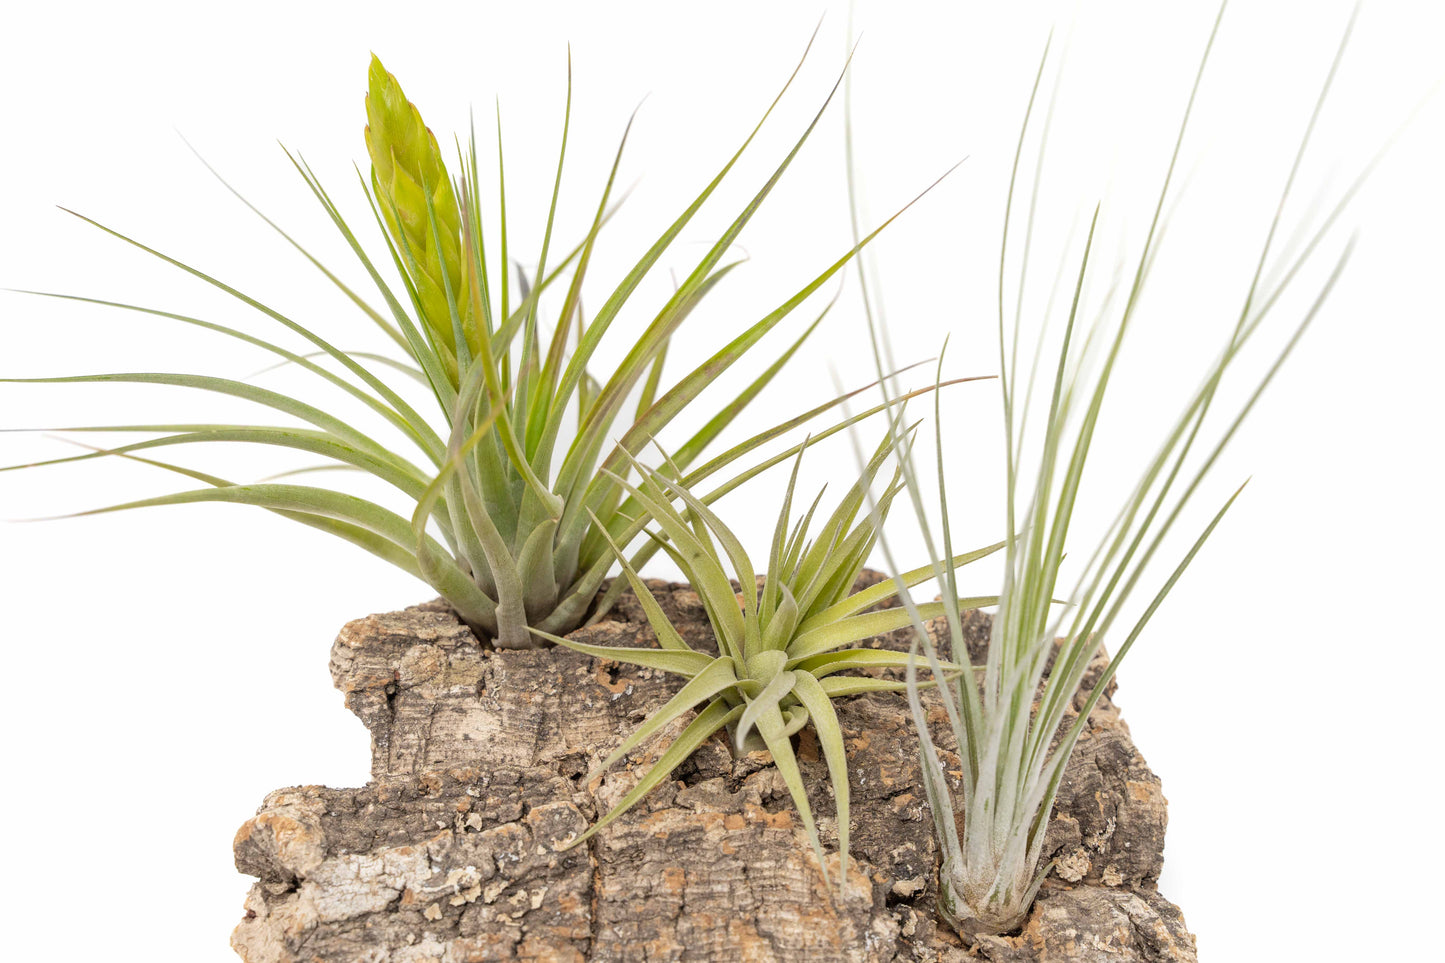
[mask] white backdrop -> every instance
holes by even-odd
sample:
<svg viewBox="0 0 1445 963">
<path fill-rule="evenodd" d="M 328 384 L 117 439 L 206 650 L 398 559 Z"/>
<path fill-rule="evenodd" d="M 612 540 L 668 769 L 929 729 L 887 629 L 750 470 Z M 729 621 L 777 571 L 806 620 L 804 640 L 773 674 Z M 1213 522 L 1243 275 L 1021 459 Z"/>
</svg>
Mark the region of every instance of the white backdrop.
<svg viewBox="0 0 1445 963">
<path fill-rule="evenodd" d="M 144 0 L 122 5 L 59 2 L 7 14 L 0 50 L 5 103 L 0 284 L 144 303 L 280 337 L 267 319 L 54 208 L 69 206 L 225 279 L 351 349 L 376 346 L 370 325 L 203 169 L 178 132 L 250 198 L 351 279 L 363 282 L 275 142 L 300 150 L 348 211 L 366 217 L 356 185 L 368 49 L 380 54 L 445 144 L 475 106 L 486 158 L 495 97 L 503 110 L 517 252 L 533 250 L 555 159 L 569 42 L 576 87 L 561 236 L 582 230 L 628 112 L 645 97 L 621 176 L 640 185 L 612 228 L 595 277 L 615 278 L 735 149 L 792 69 L 821 15 L 819 37 L 798 81 L 745 163 L 664 264 L 683 273 L 784 154 L 841 70 L 848 41 L 847 6 L 822 2 L 434 4 L 256 2 L 237 9 Z M 1429 680 L 1445 669 L 1435 615 L 1440 579 L 1439 418 L 1442 103 L 1427 102 L 1321 250 L 1324 267 L 1358 229 L 1356 257 L 1315 327 L 1205 489 L 1204 513 L 1249 475 L 1254 480 L 1124 666 L 1118 700 L 1172 804 L 1163 892 L 1182 906 L 1207 960 L 1329 959 L 1363 939 L 1379 959 L 1411 953 L 1413 907 L 1441 894 L 1425 831 L 1436 762 Z M 343 621 L 429 598 L 429 589 L 346 545 L 254 509 L 196 506 L 0 528 L 0 617 L 9 682 L 4 899 L 10 959 L 68 939 L 75 959 L 224 960 L 248 881 L 231 870 L 230 836 L 269 790 L 298 783 L 361 784 L 367 776 L 366 734 L 329 685 L 327 647 Z M 1108 255 L 1136 253 L 1214 10 L 1211 2 L 940 4 L 860 1 L 852 84 L 859 170 L 872 222 L 898 207 L 962 157 L 964 164 L 889 230 L 875 252 L 893 343 L 903 361 L 932 356 L 948 333 L 951 374 L 993 374 L 998 240 L 1009 164 L 1033 73 L 1050 26 L 1065 58 L 1035 231 L 1036 281 L 1046 290 L 1071 225 L 1103 199 Z M 1240 2 L 1227 14 L 1180 167 L 1187 181 L 1106 418 L 1076 552 L 1086 549 L 1179 398 L 1227 336 L 1298 139 L 1349 12 L 1347 3 Z M 1287 234 L 1331 203 L 1439 79 L 1437 3 L 1367 3 L 1285 223 Z M 696 360 L 722 343 L 725 327 L 760 317 L 850 245 L 839 101 L 740 242 L 749 258 L 677 351 Z M 263 354 L 159 319 L 7 293 L 0 295 L 0 376 L 182 369 L 244 378 L 269 362 Z M 171 389 L 0 384 L 0 428 L 260 418 L 243 406 Z M 958 541 L 978 545 L 1002 532 L 997 388 L 987 383 L 952 389 L 945 402 Z M 0 475 L 0 517 L 64 513 L 177 488 L 171 477 L 139 465 L 92 462 Z M 853 283 L 818 336 L 764 401 L 769 413 L 793 411 L 872 371 Z M 720 504 L 749 544 L 766 545 L 780 478 Z M 248 480 L 293 464 L 263 451 L 195 451 L 187 463 Z M 0 465 L 72 452 L 39 434 L 0 434 Z M 820 449 L 804 471 L 807 490 L 854 467 L 846 443 Z M 917 558 L 918 540 L 901 514 L 893 532 L 899 557 Z M 997 569 L 978 570 L 977 591 L 996 585 Z M 285 373 L 261 376 L 266 385 L 303 386 Z"/>
</svg>

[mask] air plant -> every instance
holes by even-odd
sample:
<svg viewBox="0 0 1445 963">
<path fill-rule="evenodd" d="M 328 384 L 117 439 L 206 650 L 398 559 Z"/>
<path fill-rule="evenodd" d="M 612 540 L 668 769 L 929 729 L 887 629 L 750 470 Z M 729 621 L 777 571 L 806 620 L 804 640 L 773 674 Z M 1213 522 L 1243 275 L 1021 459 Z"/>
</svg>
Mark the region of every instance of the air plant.
<svg viewBox="0 0 1445 963">
<path fill-rule="evenodd" d="M 830 774 L 838 822 L 841 885 L 846 884 L 849 841 L 849 787 L 843 734 L 831 700 L 859 693 L 903 689 L 903 681 L 845 674 L 851 670 L 902 668 L 909 659 L 903 652 L 856 647 L 856 643 L 910 625 L 910 612 L 898 607 L 874 610 L 897 595 L 898 587 L 932 577 L 931 565 L 854 592 L 857 577 L 875 544 L 881 519 L 902 487 L 897 471 L 871 513 L 864 508 L 871 484 L 896 445 L 887 438 L 815 535 L 809 530 L 823 496 L 822 490 L 795 524 L 791 518 L 801 452 L 794 463 L 762 578 L 741 542 L 705 502 L 664 472 L 633 464 L 641 476 L 638 486 L 616 479 L 660 528 L 652 540 L 673 559 L 700 597 L 717 642 L 717 653 L 693 650 L 679 634 L 617 544 L 612 546 L 658 640 L 658 648 L 600 646 L 556 637 L 551 640 L 582 653 L 672 673 L 688 679 L 686 684 L 594 768 L 588 783 L 695 707 L 703 706 L 645 774 L 616 805 L 572 844 L 580 843 L 622 815 L 663 780 L 710 736 L 724 728 L 736 753 L 766 748 L 787 786 L 826 882 L 829 873 L 790 737 L 811 723 Z M 997 550 L 1001 543 L 958 556 L 952 562 L 959 566 Z M 993 598 L 953 600 L 964 608 L 993 603 Z M 924 616 L 943 613 L 942 602 L 917 607 Z M 958 668 L 940 664 L 940 673 Z"/>
<path fill-rule="evenodd" d="M 774 171 L 661 307 L 613 371 L 589 373 L 596 351 L 636 289 L 738 161 L 798 73 L 797 69 L 736 153 L 635 263 L 589 319 L 582 312 L 582 289 L 599 234 L 614 207 L 613 188 L 623 150 L 619 148 L 586 237 L 553 267 L 552 236 L 570 120 L 570 81 L 556 176 L 535 275 L 512 286 L 500 121 L 498 125 L 497 189 L 500 203 L 493 250 L 488 249 L 480 199 L 483 189 L 474 134 L 449 173 L 440 146 L 393 76 L 373 57 L 368 75 L 366 144 L 372 171 L 362 182 L 401 286 L 390 284 L 309 166 L 293 155 L 291 161 L 376 286 L 386 310 L 376 311 L 273 222 L 266 219 L 402 350 L 407 360 L 338 349 L 311 329 L 206 273 L 97 223 L 97 227 L 224 291 L 317 348 L 307 355 L 215 322 L 147 307 L 59 295 L 182 322 L 259 347 L 364 403 L 422 455 L 418 463 L 320 407 L 257 385 L 203 374 L 127 373 L 6 380 L 55 383 L 114 382 L 172 385 L 234 396 L 299 420 L 308 427 L 243 424 L 170 424 L 87 426 L 55 430 L 144 432 L 159 436 L 40 465 L 117 454 L 186 475 L 207 486 L 96 510 L 218 501 L 259 506 L 352 542 L 432 585 L 477 633 L 506 648 L 533 647 L 545 633 L 564 634 L 605 609 L 617 592 L 597 598 L 613 562 L 613 544 L 627 546 L 646 520 L 623 480 L 634 456 L 715 380 L 842 268 L 859 248 L 850 250 L 685 376 L 665 389 L 662 370 L 670 339 L 703 298 L 737 265 L 723 262 L 735 240 L 792 162 L 828 105 L 826 101 Z M 200 442 L 252 443 L 300 450 L 326 459 L 326 466 L 360 469 L 401 492 L 416 505 L 410 519 L 365 499 L 328 488 L 278 481 L 241 485 L 191 469 L 139 457 L 140 451 Z M 684 472 L 768 384 L 821 321 L 822 314 L 764 370 L 677 448 L 668 469 L 692 486 L 841 400 L 837 399 L 750 437 L 688 475 Z M 382 375 L 380 364 L 420 382 L 440 409 L 441 419 L 423 417 Z M 549 334 L 538 319 L 541 294 L 564 286 L 561 309 Z M 755 467 L 707 496 L 713 499 L 757 472 Z M 640 565 L 655 549 L 645 544 L 633 558 Z"/>
<path fill-rule="evenodd" d="M 923 623 L 934 609 L 914 602 L 902 581 L 896 587 L 916 629 L 907 673 L 909 700 L 921 745 L 924 781 L 942 856 L 939 895 L 940 914 L 965 938 L 1007 932 L 1021 926 L 1052 863 L 1043 861 L 1047 822 L 1071 752 L 1097 702 L 1145 626 L 1238 496 L 1238 490 L 1226 498 L 1130 626 L 1090 689 L 1083 689 L 1089 664 L 1115 629 L 1124 607 L 1164 540 L 1243 421 L 1315 317 L 1348 259 L 1352 240 L 1278 354 L 1212 444 L 1201 439 L 1201 431 L 1225 374 L 1315 250 L 1360 182 L 1356 183 L 1272 286 L 1262 282 L 1283 207 L 1339 60 L 1337 55 L 1301 144 L 1232 333 L 1122 504 L 1103 541 L 1088 553 L 1066 547 L 1067 538 L 1107 389 L 1160 242 L 1161 215 L 1200 80 L 1194 86 L 1145 243 L 1117 316 L 1107 294 L 1091 305 L 1087 292 L 1098 209 L 1083 247 L 1039 432 L 1024 433 L 1034 374 L 1021 389 L 1018 367 L 1018 316 L 1008 325 L 1004 303 L 1004 256 L 1000 265 L 998 335 L 1006 445 L 1007 529 L 1004 578 L 983 673 L 958 675 L 942 701 L 962 762 L 956 796 L 929 730 L 919 689 L 918 663 L 925 660 L 936 679 L 949 670 Z M 943 551 L 936 551 L 919 494 L 924 484 L 906 452 L 899 463 L 932 555 L 953 654 L 964 650 L 951 549 L 946 478 L 938 472 Z M 1066 554 L 1084 561 L 1074 589 L 1061 609 L 1056 605 Z M 1034 101 L 1031 95 L 1014 163 L 1015 180 Z M 1030 485 L 1021 478 L 1026 461 L 1037 465 Z M 1006 212 L 1003 251 L 1009 252 Z M 881 359 L 887 346 L 874 339 Z M 1189 459 L 1197 444 L 1204 456 Z"/>
</svg>

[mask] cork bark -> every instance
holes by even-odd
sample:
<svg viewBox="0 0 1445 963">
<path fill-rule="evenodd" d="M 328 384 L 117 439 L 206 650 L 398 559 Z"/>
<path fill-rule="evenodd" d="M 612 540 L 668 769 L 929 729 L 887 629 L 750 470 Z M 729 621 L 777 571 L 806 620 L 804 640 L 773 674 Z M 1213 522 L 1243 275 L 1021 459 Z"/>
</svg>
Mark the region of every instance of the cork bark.
<svg viewBox="0 0 1445 963">
<path fill-rule="evenodd" d="M 719 734 L 625 816 L 582 846 L 566 846 L 627 791 L 685 721 L 588 786 L 584 774 L 681 685 L 676 677 L 562 650 L 498 651 L 482 646 L 441 602 L 348 623 L 332 648 L 331 672 L 348 705 L 371 731 L 373 780 L 363 789 L 297 787 L 274 792 L 235 836 L 236 866 L 257 879 L 231 943 L 246 963 L 470 963 L 474 961 L 903 961 L 983 959 L 1011 963 L 1195 960 L 1194 942 L 1178 909 L 1157 893 L 1166 822 L 1165 798 L 1107 694 L 1092 712 L 1055 805 L 1046 856 L 1059 858 L 1023 930 L 965 949 L 934 913 L 938 854 L 921 787 L 915 732 L 903 695 L 876 692 L 835 703 L 849 752 L 853 817 L 846 893 L 838 896 L 837 827 L 826 768 L 811 730 L 799 733 L 797 749 L 835 884 L 827 889 L 785 787 L 764 751 L 735 758 Z M 702 605 L 689 587 L 649 583 L 690 645 L 713 645 Z M 654 639 L 636 602 L 626 595 L 611 618 L 574 636 L 598 644 L 647 645 Z M 958 761 L 937 694 L 926 698 L 935 740 L 947 760 Z M 974 611 L 965 620 L 970 659 L 981 660 L 987 644 L 989 616 Z M 876 646 L 905 647 L 900 633 L 873 640 Z"/>
</svg>

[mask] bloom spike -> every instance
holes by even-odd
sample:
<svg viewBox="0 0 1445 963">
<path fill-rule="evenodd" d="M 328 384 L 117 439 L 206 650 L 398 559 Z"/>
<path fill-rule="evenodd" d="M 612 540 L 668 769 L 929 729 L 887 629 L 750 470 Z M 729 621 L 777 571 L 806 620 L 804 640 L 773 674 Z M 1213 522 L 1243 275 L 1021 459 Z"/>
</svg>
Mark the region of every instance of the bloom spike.
<svg viewBox="0 0 1445 963">
<path fill-rule="evenodd" d="M 460 210 L 434 134 L 425 125 L 417 108 L 407 100 L 399 84 L 373 53 L 368 75 L 366 145 L 372 164 L 372 181 L 388 228 L 411 272 L 428 328 L 452 353 L 456 351 L 453 323 L 447 296 L 448 285 L 469 341 L 476 342 L 460 255 Z"/>
</svg>

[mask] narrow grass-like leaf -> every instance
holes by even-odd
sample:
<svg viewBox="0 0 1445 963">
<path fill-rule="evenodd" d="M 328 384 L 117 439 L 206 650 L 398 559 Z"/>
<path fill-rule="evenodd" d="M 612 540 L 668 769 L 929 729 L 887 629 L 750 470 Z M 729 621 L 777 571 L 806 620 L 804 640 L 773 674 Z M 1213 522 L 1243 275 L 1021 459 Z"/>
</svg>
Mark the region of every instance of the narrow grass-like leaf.
<svg viewBox="0 0 1445 963">
<path fill-rule="evenodd" d="M 569 848 L 585 841 L 616 819 L 659 784 L 709 737 L 736 719 L 742 713 L 742 706 L 730 707 L 720 702 L 712 702 L 697 716 L 659 758 L 649 771 L 617 805 L 570 844 Z"/>
<path fill-rule="evenodd" d="M 590 656 L 627 662 L 647 668 L 657 669 L 690 678 L 701 673 L 717 659 L 704 653 L 669 649 L 650 649 L 596 645 L 553 635 L 534 628 L 534 633 L 554 643 Z"/>
<path fill-rule="evenodd" d="M 624 742 L 597 765 L 583 781 L 590 782 L 685 712 L 739 684 L 731 660 L 716 659 L 695 675 L 663 706 L 651 714 Z"/>
</svg>

